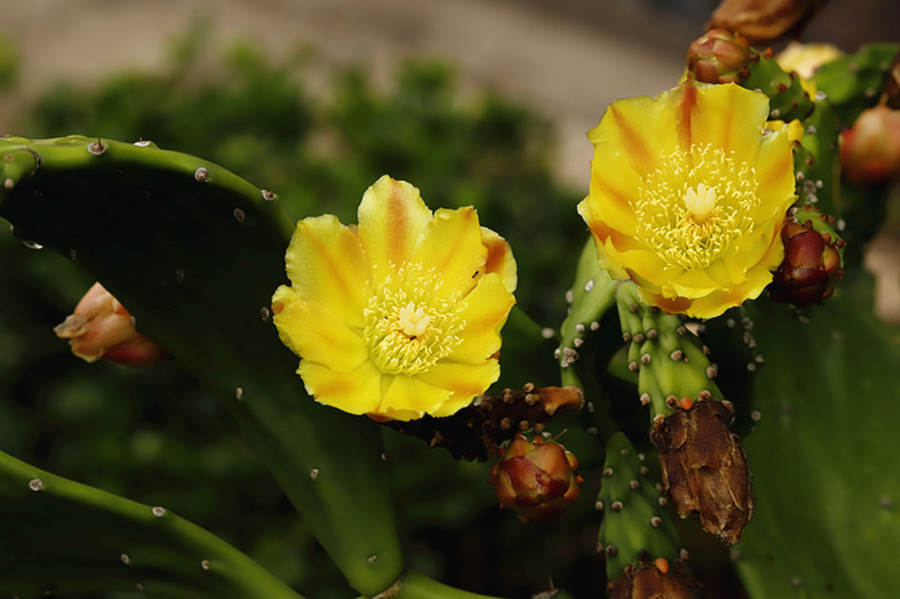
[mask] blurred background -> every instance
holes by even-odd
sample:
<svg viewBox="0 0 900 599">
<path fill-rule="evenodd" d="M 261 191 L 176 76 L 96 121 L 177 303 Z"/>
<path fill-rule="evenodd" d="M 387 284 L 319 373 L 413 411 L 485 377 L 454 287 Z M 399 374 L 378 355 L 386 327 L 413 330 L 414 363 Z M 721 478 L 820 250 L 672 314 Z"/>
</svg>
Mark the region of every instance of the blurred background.
<svg viewBox="0 0 900 599">
<path fill-rule="evenodd" d="M 80 133 L 126 140 L 151 139 L 163 148 L 201 155 L 280 195 L 293 219 L 328 211 L 351 223 L 362 191 L 384 172 L 415 183 L 430 206 L 477 205 L 482 222 L 510 239 L 520 265 L 520 304 L 542 324 L 557 325 L 566 309 L 559 292 L 568 287 L 576 254 L 585 230 L 573 207 L 586 194 L 591 147 L 585 136 L 612 100 L 642 94 L 655 95 L 675 84 L 682 73 L 684 54 L 717 3 L 712 0 L 366 0 L 44 0 L 3 4 L 0 14 L 0 132 L 36 138 Z M 206 390 L 174 362 L 139 372 L 78 362 L 52 333 L 92 282 L 59 256 L 23 248 L 4 227 L 0 231 L 0 450 L 62 475 L 150 504 L 163 504 L 230 541 L 311 597 L 347 596 L 348 589 L 281 494 L 237 436 L 233 422 Z M 538 557 L 528 551 L 528 532 L 512 517 L 499 518 L 484 466 L 456 465 L 442 452 L 422 452 L 416 441 L 388 436 L 394 452 L 409 465 L 397 478 L 398 493 L 420 569 L 464 588 L 514 597 L 546 586 L 551 572 L 576 593 L 600 595 L 603 578 L 576 575 L 596 568 L 596 528 L 569 521 L 558 536 L 544 530 L 548 545 Z M 831 0 L 806 30 L 804 41 L 829 41 L 850 52 L 867 41 L 895 41 L 900 6 L 892 0 Z M 882 273 L 896 277 L 896 244 L 886 235 L 873 259 Z M 741 596 L 722 548 L 712 548 L 712 563 L 722 563 L 721 596 Z M 887 275 L 881 282 L 888 295 L 900 286 Z"/>
</svg>

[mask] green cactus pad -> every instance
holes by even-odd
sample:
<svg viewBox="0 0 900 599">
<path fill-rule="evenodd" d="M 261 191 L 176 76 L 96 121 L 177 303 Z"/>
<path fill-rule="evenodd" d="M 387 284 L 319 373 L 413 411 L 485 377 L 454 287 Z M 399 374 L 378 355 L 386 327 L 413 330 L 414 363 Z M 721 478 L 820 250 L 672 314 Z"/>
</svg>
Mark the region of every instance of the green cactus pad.
<svg viewBox="0 0 900 599">
<path fill-rule="evenodd" d="M 571 305 L 568 313 L 560 328 L 561 340 L 556 356 L 560 364 L 562 381 L 564 385 L 582 386 L 573 366 L 580 356 L 579 349 L 585 341 L 586 337 L 599 328 L 599 322 L 615 301 L 615 291 L 620 282 L 612 279 L 608 273 L 599 266 L 594 241 L 589 239 L 583 249 L 578 262 L 573 287 L 566 293 L 566 300 Z"/>
<path fill-rule="evenodd" d="M 837 216 L 841 216 L 840 187 L 840 158 L 838 146 L 838 131 L 834 112 L 829 103 L 823 100 L 816 100 L 812 111 L 803 122 L 804 130 L 800 144 L 794 146 L 794 160 L 797 185 L 798 203 L 816 205 L 824 213 Z"/>
<path fill-rule="evenodd" d="M 293 226 L 271 192 L 261 190 L 218 166 L 192 156 L 158 149 L 150 143 L 131 144 L 78 136 L 50 140 L 0 139 L 0 215 L 12 223 L 16 235 L 30 247 L 46 246 L 68 257 L 99 280 L 135 317 L 138 331 L 156 339 L 175 357 L 221 391 L 222 399 L 234 413 L 249 444 L 256 450 L 353 587 L 365 595 L 375 595 L 391 585 L 402 572 L 402 560 L 379 429 L 373 422 L 316 404 L 306 395 L 300 378 L 294 374 L 297 358 L 281 344 L 270 318 L 270 295 L 284 280 L 284 254 Z"/>
<path fill-rule="evenodd" d="M 878 103 L 883 88 L 887 73 L 900 47 L 897 43 L 880 43 L 866 46 L 859 51 L 839 58 L 822 65 L 813 77 L 813 81 L 818 89 L 832 106 L 841 124 L 846 127 L 850 127 L 862 111 Z M 854 75 L 848 78 L 848 73 Z"/>
<path fill-rule="evenodd" d="M 752 598 L 778 599 L 784 597 L 852 597 L 856 599 L 882 599 L 900 586 L 897 558 L 900 553 L 900 463 L 896 455 L 896 422 L 891 418 L 900 390 L 900 348 L 897 344 L 897 329 L 875 319 L 871 312 L 871 281 L 859 270 L 843 282 L 840 292 L 811 313 L 809 320 L 796 317 L 779 305 L 763 304 L 755 318 L 757 340 L 766 358 L 766 367 L 758 372 L 754 392 L 754 406 L 760 416 L 753 432 L 746 437 L 745 448 L 753 470 L 757 509 L 737 550 L 739 572 Z"/>
<path fill-rule="evenodd" d="M 761 92 L 768 96 L 770 101 L 770 118 L 782 120 L 786 122 L 796 119 L 804 119 L 812 110 L 813 106 L 808 93 L 804 90 L 799 77 L 794 73 L 785 72 L 773 57 L 765 55 L 772 53 L 756 54 L 759 60 L 751 61 L 749 67 L 750 75 L 741 81 L 741 85 L 745 88 Z"/>
<path fill-rule="evenodd" d="M 299 595 L 248 557 L 215 536 L 160 506 L 144 505 L 44 472 L 0 452 L 0 539 L 0 592 L 31 598 L 50 593 L 71 596 L 112 591 L 142 591 L 146 596 L 204 599 L 209 597 L 299 599 Z"/>
<path fill-rule="evenodd" d="M 665 507 L 665 499 L 646 474 L 647 470 L 628 438 L 622 433 L 617 433 L 608 440 L 602 487 L 598 495 L 597 508 L 603 510 L 603 520 L 600 528 L 598 549 L 606 553 L 606 568 L 608 580 L 613 580 L 621 576 L 625 566 L 638 563 L 638 554 L 645 551 L 654 559 L 660 557 L 671 560 L 680 559 L 680 539 Z"/>
</svg>

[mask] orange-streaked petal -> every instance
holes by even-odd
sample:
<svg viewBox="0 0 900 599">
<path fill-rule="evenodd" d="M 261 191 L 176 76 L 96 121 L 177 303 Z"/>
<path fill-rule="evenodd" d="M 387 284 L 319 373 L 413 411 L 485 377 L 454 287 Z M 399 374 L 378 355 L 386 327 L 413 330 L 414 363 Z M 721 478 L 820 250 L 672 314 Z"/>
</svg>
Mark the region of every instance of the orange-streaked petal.
<svg viewBox="0 0 900 599">
<path fill-rule="evenodd" d="M 424 203 L 417 188 L 407 182 L 395 180 L 385 175 L 368 188 L 363 197 L 358 210 L 359 225 L 358 233 L 366 252 L 375 275 L 375 284 L 383 280 L 391 264 L 400 265 L 407 261 L 420 237 L 433 217 L 432 213 Z"/>
<path fill-rule="evenodd" d="M 326 365 L 335 372 L 345 373 L 355 369 L 364 361 L 368 359 L 368 352 L 359 334 L 348 327 L 346 323 L 337 317 L 321 304 L 300 299 L 292 287 L 280 286 L 273 297 L 273 318 L 283 343 L 298 355 L 308 360 Z"/>
<path fill-rule="evenodd" d="M 483 274 L 497 273 L 506 289 L 511 293 L 517 288 L 517 265 L 510 246 L 506 240 L 494 231 L 485 227 L 481 227 L 482 243 L 487 249 L 487 256 Z"/>
<path fill-rule="evenodd" d="M 369 275 L 369 267 L 358 236 L 349 228 L 343 225 L 332 214 L 303 219 L 298 223 L 286 253 L 286 269 L 294 291 L 301 298 L 327 305 L 329 310 L 350 327 L 362 327 L 364 296 Z"/>
<path fill-rule="evenodd" d="M 705 87 L 697 96 L 697 101 L 691 113 L 691 138 L 694 146 L 708 145 L 728 151 L 734 151 L 738 162 L 755 162 L 760 141 L 760 133 L 768 116 L 769 110 L 768 100 L 765 95 L 745 89 L 733 83 Z"/>
<path fill-rule="evenodd" d="M 376 410 L 381 400 L 381 384 L 382 374 L 369 359 L 349 373 L 338 373 L 324 365 L 307 360 L 302 360 L 297 371 L 301 376 L 307 391 L 311 395 L 320 403 L 338 408 L 352 414 L 365 414 Z"/>
</svg>

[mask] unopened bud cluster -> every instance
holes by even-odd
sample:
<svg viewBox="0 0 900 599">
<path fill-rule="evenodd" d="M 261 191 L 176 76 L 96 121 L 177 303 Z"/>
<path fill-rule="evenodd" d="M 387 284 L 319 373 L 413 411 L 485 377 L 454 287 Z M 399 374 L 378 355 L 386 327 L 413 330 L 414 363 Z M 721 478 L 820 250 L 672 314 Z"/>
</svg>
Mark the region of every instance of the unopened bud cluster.
<svg viewBox="0 0 900 599">
<path fill-rule="evenodd" d="M 821 302 L 833 295 L 834 281 L 842 277 L 840 248 L 844 243 L 832 233 L 817 230 L 816 223 L 821 225 L 817 228 L 830 227 L 829 218 L 819 214 L 814 214 L 815 221 L 805 217 L 802 223 L 796 219 L 787 222 L 782 231 L 782 239 L 784 246 L 784 260 L 775 272 L 770 290 L 771 296 L 778 301 L 790 303 L 798 307 L 804 307 Z"/>
<path fill-rule="evenodd" d="M 697 39 L 691 44 L 686 58 L 687 60 L 689 77 L 701 82 L 714 84 L 721 83 L 740 83 L 749 73 L 748 65 L 751 59 L 751 51 L 750 46 L 746 39 L 738 34 L 733 34 L 724 29 L 717 28 L 711 30 Z"/>
</svg>

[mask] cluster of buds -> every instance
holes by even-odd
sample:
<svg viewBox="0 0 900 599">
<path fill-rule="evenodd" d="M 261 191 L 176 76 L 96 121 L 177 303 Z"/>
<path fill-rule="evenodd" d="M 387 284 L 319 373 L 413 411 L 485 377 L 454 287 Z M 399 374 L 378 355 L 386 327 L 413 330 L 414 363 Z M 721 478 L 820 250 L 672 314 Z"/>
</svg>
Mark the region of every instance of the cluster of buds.
<svg viewBox="0 0 900 599">
<path fill-rule="evenodd" d="M 502 505 L 515 511 L 523 522 L 551 522 L 565 509 L 576 502 L 580 494 L 579 484 L 584 480 L 574 472 L 578 464 L 576 457 L 556 441 L 545 439 L 539 435 L 530 440 L 520 432 L 506 449 L 501 450 L 501 460 L 492 467 L 489 483 L 495 485 L 495 492 Z"/>
<path fill-rule="evenodd" d="M 884 103 L 864 111 L 856 120 L 851 128 L 841 134 L 841 165 L 843 174 L 853 181 L 866 185 L 875 185 L 885 183 L 900 176 L 900 109 L 892 109 Z"/>
<path fill-rule="evenodd" d="M 740 437 L 731 432 L 730 425 L 733 419 L 733 408 L 728 401 L 683 401 L 672 413 L 665 417 L 658 415 L 650 431 L 650 438 L 658 451 L 664 487 L 682 519 L 696 513 L 706 531 L 716 535 L 729 546 L 737 543 L 744 526 L 749 522 L 753 509 L 753 498 L 749 477 L 749 470 Z"/>
<path fill-rule="evenodd" d="M 156 341 L 136 332 L 133 318 L 120 302 L 99 283 L 95 283 L 78 303 L 73 313 L 66 318 L 64 322 L 55 327 L 54 331 L 58 337 L 68 339 L 73 353 L 88 362 L 94 362 L 102 358 L 115 364 L 138 367 L 153 365 L 167 358 L 168 354 Z"/>
<path fill-rule="evenodd" d="M 621 576 L 608 584 L 608 591 L 610 599 L 687 599 L 696 598 L 700 585 L 695 579 L 685 563 L 680 560 L 669 561 L 663 558 L 658 558 L 652 562 L 648 559 L 640 561 L 637 565 L 628 565 Z"/>
<path fill-rule="evenodd" d="M 810 208 L 806 207 L 785 224 L 782 230 L 782 238 L 785 253 L 784 260 L 775 272 L 769 294 L 778 301 L 783 301 L 799 307 L 805 307 L 831 297 L 834 289 L 834 281 L 840 279 L 843 274 L 841 267 L 842 260 L 840 252 L 844 244 L 843 240 L 838 238 L 831 227 L 833 219 Z"/>
<path fill-rule="evenodd" d="M 750 74 L 748 66 L 751 60 L 752 54 L 748 41 L 742 36 L 738 34 L 733 34 L 724 29 L 717 28 L 709 31 L 694 41 L 690 46 L 686 57 L 688 68 L 688 76 L 697 81 L 714 84 L 735 82 L 739 83 Z"/>
</svg>

